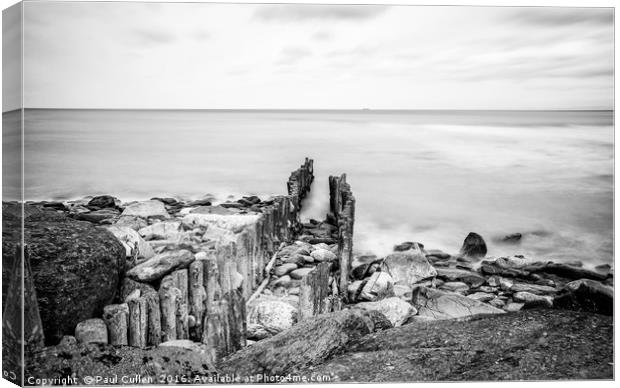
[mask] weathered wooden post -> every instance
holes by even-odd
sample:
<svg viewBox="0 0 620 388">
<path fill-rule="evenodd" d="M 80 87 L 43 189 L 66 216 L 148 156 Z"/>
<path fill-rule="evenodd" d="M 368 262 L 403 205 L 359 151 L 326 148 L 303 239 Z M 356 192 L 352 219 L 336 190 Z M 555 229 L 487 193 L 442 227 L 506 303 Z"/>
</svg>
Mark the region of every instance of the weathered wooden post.
<svg viewBox="0 0 620 388">
<path fill-rule="evenodd" d="M 141 348 L 146 348 L 147 342 L 147 331 L 148 327 L 147 316 L 148 307 L 146 299 L 142 296 L 137 298 L 130 298 L 127 302 L 129 309 L 129 331 L 128 341 L 130 346 Z"/>
<path fill-rule="evenodd" d="M 108 329 L 108 336 L 109 338 L 108 343 L 112 345 L 128 345 L 129 308 L 127 303 L 120 304 L 117 304 L 105 306 L 103 312 L 103 319 L 105 322 Z"/>
</svg>

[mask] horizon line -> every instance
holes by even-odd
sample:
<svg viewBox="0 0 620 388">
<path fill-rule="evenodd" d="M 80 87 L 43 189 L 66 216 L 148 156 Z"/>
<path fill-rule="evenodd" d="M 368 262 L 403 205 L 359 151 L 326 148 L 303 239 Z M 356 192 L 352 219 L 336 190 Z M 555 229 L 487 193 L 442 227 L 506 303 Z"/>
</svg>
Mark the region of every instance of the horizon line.
<svg viewBox="0 0 620 388">
<path fill-rule="evenodd" d="M 57 108 L 35 107 L 29 107 L 25 108 L 19 108 L 3 111 L 2 114 L 22 110 L 73 110 L 96 111 L 223 111 L 273 111 L 284 112 L 289 111 L 293 112 L 306 111 L 330 111 L 375 112 L 384 112 L 407 111 L 417 112 L 432 111 L 460 111 L 464 112 L 471 111 L 486 111 L 509 112 L 597 112 L 603 111 L 614 112 L 615 108 L 607 109 L 572 109 L 568 108 L 564 109 L 488 109 L 466 109 L 444 108 L 382 108 L 378 109 L 374 108 Z"/>
</svg>

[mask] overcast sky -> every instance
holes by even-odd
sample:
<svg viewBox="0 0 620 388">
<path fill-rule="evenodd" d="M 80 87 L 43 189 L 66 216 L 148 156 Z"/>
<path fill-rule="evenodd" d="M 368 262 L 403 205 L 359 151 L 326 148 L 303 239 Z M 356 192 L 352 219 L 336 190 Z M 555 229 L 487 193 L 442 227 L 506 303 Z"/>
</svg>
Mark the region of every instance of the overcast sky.
<svg viewBox="0 0 620 388">
<path fill-rule="evenodd" d="M 279 5 L 36 2 L 25 4 L 24 98 L 26 107 L 77 108 L 283 108 L 468 109 L 612 109 L 613 103 L 613 9 L 561 8 Z M 4 110 L 15 108 L 15 101 L 5 100 Z"/>
</svg>

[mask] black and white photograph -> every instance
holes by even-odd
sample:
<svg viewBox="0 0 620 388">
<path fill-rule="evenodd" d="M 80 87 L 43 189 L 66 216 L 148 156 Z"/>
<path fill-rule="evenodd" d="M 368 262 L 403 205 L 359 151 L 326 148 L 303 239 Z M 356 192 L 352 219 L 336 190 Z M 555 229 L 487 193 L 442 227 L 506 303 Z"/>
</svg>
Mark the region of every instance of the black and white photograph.
<svg viewBox="0 0 620 388">
<path fill-rule="evenodd" d="M 19 386 L 65 385 L 292 384 L 477 382 L 614 381 L 614 131 L 615 11 L 613 2 L 445 3 L 253 2 L 59 1 L 2 1 L 2 378 Z"/>
</svg>

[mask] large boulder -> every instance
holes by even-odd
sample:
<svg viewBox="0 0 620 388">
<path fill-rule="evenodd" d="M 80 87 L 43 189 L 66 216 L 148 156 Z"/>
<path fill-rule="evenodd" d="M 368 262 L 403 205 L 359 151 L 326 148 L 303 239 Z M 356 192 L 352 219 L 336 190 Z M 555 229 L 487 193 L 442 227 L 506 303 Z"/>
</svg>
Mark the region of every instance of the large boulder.
<svg viewBox="0 0 620 388">
<path fill-rule="evenodd" d="M 139 264 L 127 272 L 127 276 L 135 280 L 142 282 L 152 282 L 160 279 L 177 269 L 188 267 L 191 262 L 194 261 L 194 256 L 189 250 L 179 250 L 177 251 L 169 251 L 159 254 L 144 262 Z"/>
<path fill-rule="evenodd" d="M 378 311 L 384 315 L 394 327 L 401 326 L 410 315 L 415 315 L 417 312 L 415 308 L 409 303 L 398 297 L 392 297 L 373 302 L 364 302 L 354 305 L 354 308 L 357 308 L 365 310 L 373 310 Z"/>
<path fill-rule="evenodd" d="M 487 252 L 487 247 L 485 241 L 478 233 L 470 232 L 465 239 L 461 248 L 460 253 L 465 256 L 473 258 L 481 258 L 485 256 Z"/>
<path fill-rule="evenodd" d="M 109 195 L 102 195 L 94 197 L 88 202 L 87 206 L 90 208 L 100 209 L 107 208 L 120 208 L 121 202 L 120 200 L 116 198 Z"/>
<path fill-rule="evenodd" d="M 242 376 L 261 375 L 284 375 L 298 371 L 303 368 L 320 363 L 333 355 L 337 352 L 345 349 L 349 343 L 366 335 L 376 331 L 391 327 L 390 323 L 380 312 L 357 309 L 350 309 L 332 313 L 322 314 L 299 323 L 275 336 L 256 343 L 243 349 L 224 359 L 219 365 L 221 374 L 233 374 Z"/>
<path fill-rule="evenodd" d="M 163 203 L 157 200 L 148 200 L 134 203 L 127 206 L 126 207 L 121 215 L 122 216 L 134 216 L 144 218 L 154 217 L 163 218 L 168 218 L 170 217 Z"/>
<path fill-rule="evenodd" d="M 558 295 L 554 298 L 554 307 L 580 311 L 586 311 L 613 316 L 613 299 L 614 293 L 613 288 L 596 281 L 589 279 L 581 279 L 567 283 Z"/>
<path fill-rule="evenodd" d="M 101 316 L 104 306 L 113 302 L 124 270 L 126 252 L 124 247 L 109 231 L 86 222 L 76 221 L 54 211 L 41 211 L 25 206 L 24 239 L 29 249 L 31 266 L 46 343 L 56 345 L 65 334 L 72 334 L 78 322 L 95 317 Z M 3 278 L 10 278 L 10 274 L 6 272 L 12 267 L 6 266 L 5 255 L 9 255 L 12 261 L 17 244 L 20 240 L 19 226 L 12 224 L 10 213 L 3 215 Z"/>
<path fill-rule="evenodd" d="M 495 314 L 504 313 L 504 311 L 490 305 L 457 293 L 447 292 L 422 286 L 419 286 L 413 289 L 412 304 L 418 311 L 418 316 L 428 317 L 439 320 L 465 317 L 482 314 Z"/>
<path fill-rule="evenodd" d="M 252 307 L 248 315 L 248 338 L 260 340 L 277 334 L 291 327 L 297 322 L 298 314 L 297 309 L 285 302 L 277 300 L 265 300 L 258 303 Z"/>
<path fill-rule="evenodd" d="M 389 255 L 384 259 L 381 268 L 391 276 L 397 284 L 411 285 L 436 276 L 437 272 L 433 266 L 429 262 L 419 246 L 416 245 L 414 248 L 403 252 L 396 252 Z"/>
</svg>

